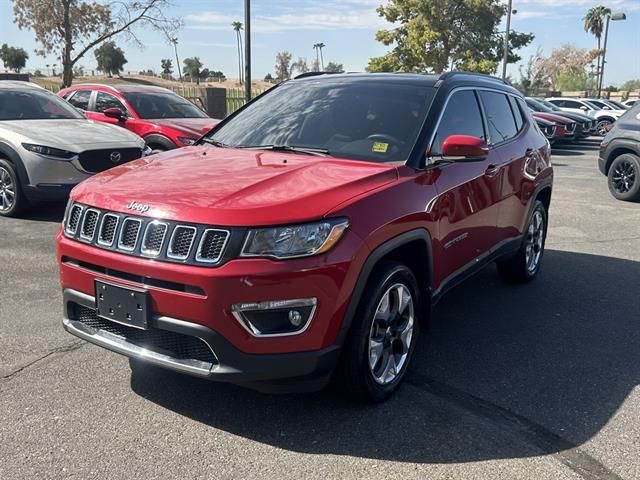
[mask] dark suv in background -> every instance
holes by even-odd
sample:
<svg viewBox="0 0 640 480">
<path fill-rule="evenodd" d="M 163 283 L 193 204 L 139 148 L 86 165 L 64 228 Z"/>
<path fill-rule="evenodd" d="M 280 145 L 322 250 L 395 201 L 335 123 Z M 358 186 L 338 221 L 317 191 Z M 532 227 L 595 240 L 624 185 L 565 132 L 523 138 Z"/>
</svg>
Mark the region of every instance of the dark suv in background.
<svg viewBox="0 0 640 480">
<path fill-rule="evenodd" d="M 627 201 L 640 201 L 640 103 L 636 103 L 633 107 L 618 119 L 601 143 L 599 159 L 599 169 L 608 179 L 608 186 L 611 193 L 617 199 Z"/>
<path fill-rule="evenodd" d="M 213 380 L 233 382 L 265 390 L 321 389 L 333 375 L 351 395 L 374 402 L 385 399 L 398 387 L 411 361 L 421 322 L 429 318 L 431 307 L 446 291 L 494 260 L 502 277 L 511 282 L 529 282 L 535 278 L 542 264 L 553 178 L 549 144 L 531 117 L 520 93 L 500 80 L 486 76 L 456 72 L 437 76 L 409 74 L 305 75 L 272 88 L 223 121 L 194 146 L 155 155 L 94 177 L 74 189 L 56 244 L 64 302 L 64 327 L 72 334 L 131 358 L 132 370 L 141 373 L 151 364 Z"/>
</svg>

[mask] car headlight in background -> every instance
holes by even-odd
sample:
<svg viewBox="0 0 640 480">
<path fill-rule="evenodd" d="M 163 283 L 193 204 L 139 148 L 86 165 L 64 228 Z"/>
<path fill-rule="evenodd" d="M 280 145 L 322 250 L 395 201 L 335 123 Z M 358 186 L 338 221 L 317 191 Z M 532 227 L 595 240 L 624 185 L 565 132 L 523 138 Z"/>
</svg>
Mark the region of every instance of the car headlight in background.
<svg viewBox="0 0 640 480">
<path fill-rule="evenodd" d="M 259 229 L 251 229 L 248 234 L 241 253 L 241 257 L 268 257 L 280 259 L 303 257 L 321 254 L 332 248 L 343 235 L 349 224 L 348 219 L 340 218 L 307 224 Z"/>
<path fill-rule="evenodd" d="M 189 146 L 194 145 L 197 140 L 196 138 L 186 137 L 179 137 L 177 138 L 179 142 L 186 146 Z"/>
<path fill-rule="evenodd" d="M 63 159 L 70 159 L 77 155 L 76 153 L 63 150 L 55 148 L 27 143 L 22 143 L 23 148 L 31 152 L 42 155 L 52 157 Z"/>
</svg>

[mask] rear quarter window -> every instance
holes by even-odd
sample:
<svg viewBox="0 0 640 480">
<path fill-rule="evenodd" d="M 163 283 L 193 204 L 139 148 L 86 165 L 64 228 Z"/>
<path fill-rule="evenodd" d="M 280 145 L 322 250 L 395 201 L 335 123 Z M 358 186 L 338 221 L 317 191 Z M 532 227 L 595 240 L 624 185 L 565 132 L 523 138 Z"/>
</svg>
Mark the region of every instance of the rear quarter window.
<svg viewBox="0 0 640 480">
<path fill-rule="evenodd" d="M 510 139 L 517 135 L 518 130 L 514 116 L 507 95 L 501 93 L 481 90 L 479 95 L 483 105 L 489 131 L 489 143 L 493 145 L 501 143 Z"/>
</svg>

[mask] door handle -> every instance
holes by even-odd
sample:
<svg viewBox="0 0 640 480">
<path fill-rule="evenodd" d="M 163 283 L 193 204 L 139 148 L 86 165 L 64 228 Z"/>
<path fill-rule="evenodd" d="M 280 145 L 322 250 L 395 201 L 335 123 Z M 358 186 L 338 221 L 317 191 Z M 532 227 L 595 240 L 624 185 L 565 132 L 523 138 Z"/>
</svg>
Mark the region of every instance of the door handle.
<svg viewBox="0 0 640 480">
<path fill-rule="evenodd" d="M 487 176 L 491 177 L 496 175 L 499 171 L 499 166 L 492 164 L 490 164 L 485 171 L 484 175 Z"/>
</svg>

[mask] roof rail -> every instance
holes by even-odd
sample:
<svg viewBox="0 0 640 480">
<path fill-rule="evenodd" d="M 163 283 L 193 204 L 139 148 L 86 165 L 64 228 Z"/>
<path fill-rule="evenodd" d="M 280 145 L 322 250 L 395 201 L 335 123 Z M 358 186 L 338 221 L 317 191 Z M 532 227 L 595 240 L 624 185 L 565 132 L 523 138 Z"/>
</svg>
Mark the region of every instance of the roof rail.
<svg viewBox="0 0 640 480">
<path fill-rule="evenodd" d="M 318 76 L 323 75 L 328 75 L 340 73 L 341 72 L 323 72 L 309 71 L 311 72 L 306 72 L 298 75 L 293 79 L 295 80 L 310 77 Z"/>
<path fill-rule="evenodd" d="M 454 78 L 460 76 L 465 76 L 480 77 L 484 79 L 507 85 L 510 85 L 506 81 L 494 76 L 488 74 L 472 72 L 460 71 L 449 71 L 451 72 L 446 72 L 440 75 L 439 80 L 445 80 L 449 79 L 453 77 Z"/>
</svg>

